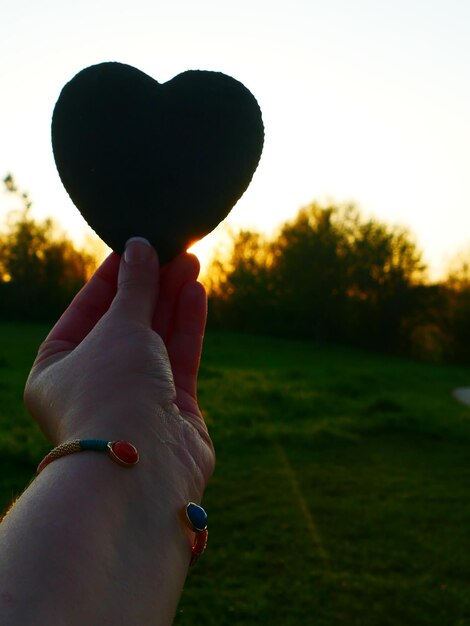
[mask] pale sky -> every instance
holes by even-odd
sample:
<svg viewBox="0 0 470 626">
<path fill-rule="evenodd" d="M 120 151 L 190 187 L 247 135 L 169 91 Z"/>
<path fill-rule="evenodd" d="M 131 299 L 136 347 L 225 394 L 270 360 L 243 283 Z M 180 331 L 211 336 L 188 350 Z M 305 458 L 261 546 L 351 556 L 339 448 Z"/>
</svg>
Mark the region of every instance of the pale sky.
<svg viewBox="0 0 470 626">
<path fill-rule="evenodd" d="M 365 213 L 388 223 L 409 226 L 436 276 L 454 254 L 470 244 L 470 1 L 466 0 L 272 0 L 209 1 L 83 0 L 73 4 L 64 0 L 0 0 L 0 176 L 11 171 L 20 187 L 31 193 L 36 217 L 52 216 L 78 240 L 86 231 L 83 220 L 62 187 L 54 164 L 50 140 L 50 118 L 61 87 L 83 67 L 111 59 L 131 64 L 162 82 L 187 69 L 220 70 L 243 82 L 255 95 L 263 111 L 266 139 L 262 160 L 249 188 L 225 222 L 232 226 L 271 231 L 313 200 L 355 201 Z M 217 243 L 217 230 L 200 248 L 203 262 L 209 248 Z M 8 208 L 7 197 L 0 192 L 0 212 Z"/>
</svg>

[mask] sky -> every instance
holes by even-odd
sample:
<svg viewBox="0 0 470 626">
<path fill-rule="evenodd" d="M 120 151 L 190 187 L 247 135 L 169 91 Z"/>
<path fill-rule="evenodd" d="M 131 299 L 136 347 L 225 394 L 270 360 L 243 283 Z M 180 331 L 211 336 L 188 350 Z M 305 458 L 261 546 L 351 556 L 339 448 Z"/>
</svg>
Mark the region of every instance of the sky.
<svg viewBox="0 0 470 626">
<path fill-rule="evenodd" d="M 265 128 L 265 149 L 252 183 L 224 223 L 233 229 L 252 228 L 270 233 L 312 201 L 356 202 L 365 213 L 391 225 L 406 225 L 413 234 L 434 276 L 438 277 L 454 254 L 470 247 L 470 4 L 467 0 L 303 0 L 172 1 L 48 0 L 0 0 L 0 176 L 12 172 L 19 186 L 30 193 L 36 218 L 51 216 L 78 242 L 85 238 L 88 229 L 61 184 L 54 163 L 50 139 L 50 124 L 53 107 L 64 84 L 84 67 L 105 61 L 120 61 L 135 66 L 163 83 L 186 69 L 219 70 L 243 82 L 254 94 L 262 109 Z M 223 235 L 222 225 L 195 248 L 204 263 Z M 11 202 L 0 190 L 0 216 L 4 216 Z"/>
</svg>

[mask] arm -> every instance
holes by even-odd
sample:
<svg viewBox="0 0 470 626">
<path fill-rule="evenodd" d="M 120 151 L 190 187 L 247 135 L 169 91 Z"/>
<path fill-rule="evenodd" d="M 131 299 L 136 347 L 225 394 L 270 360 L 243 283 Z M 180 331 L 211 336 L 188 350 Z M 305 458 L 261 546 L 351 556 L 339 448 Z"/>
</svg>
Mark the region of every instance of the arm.
<svg viewBox="0 0 470 626">
<path fill-rule="evenodd" d="M 127 248 L 135 253 L 134 261 L 111 255 L 75 299 L 41 347 L 27 383 L 25 398 L 28 408 L 54 445 L 79 438 L 128 439 L 138 448 L 141 460 L 134 468 L 121 468 L 102 453 L 83 452 L 60 458 L 46 467 L 20 498 L 0 526 L 0 615 L 5 626 L 99 624 L 158 625 L 172 622 L 190 560 L 192 535 L 181 520 L 181 512 L 188 501 L 199 502 L 214 465 L 213 449 L 197 405 L 196 382 L 206 314 L 205 292 L 197 281 L 198 263 L 191 255 L 181 255 L 159 273 L 157 255 L 143 243 L 135 243 Z M 147 252 L 150 257 L 137 260 Z"/>
</svg>

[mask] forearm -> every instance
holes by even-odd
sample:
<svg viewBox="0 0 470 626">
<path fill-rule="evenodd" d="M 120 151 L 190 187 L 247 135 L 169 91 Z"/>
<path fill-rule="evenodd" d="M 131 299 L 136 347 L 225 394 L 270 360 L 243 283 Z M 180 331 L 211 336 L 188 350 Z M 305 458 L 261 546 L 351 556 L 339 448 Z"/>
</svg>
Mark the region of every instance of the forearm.
<svg viewBox="0 0 470 626">
<path fill-rule="evenodd" d="M 182 474 L 175 470 L 180 461 L 161 443 L 158 450 L 145 444 L 139 464 L 132 468 L 124 468 L 112 462 L 106 454 L 91 452 L 76 453 L 55 461 L 45 468 L 21 497 L 0 526 L 0 615 L 5 626 L 48 624 L 52 626 L 110 625 L 143 626 L 171 624 L 188 568 L 190 558 L 191 534 L 182 521 L 181 513 L 187 501 L 197 496 L 185 484 L 175 484 L 175 476 Z"/>
</svg>

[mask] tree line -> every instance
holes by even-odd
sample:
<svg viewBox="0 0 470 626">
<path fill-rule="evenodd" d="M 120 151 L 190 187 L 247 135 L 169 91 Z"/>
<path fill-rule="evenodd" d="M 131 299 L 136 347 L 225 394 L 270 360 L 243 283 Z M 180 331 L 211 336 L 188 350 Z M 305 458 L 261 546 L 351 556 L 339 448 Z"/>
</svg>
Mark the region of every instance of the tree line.
<svg viewBox="0 0 470 626">
<path fill-rule="evenodd" d="M 213 258 L 205 278 L 209 296 L 209 328 L 264 334 L 315 341 L 324 344 L 341 344 L 405 355 L 428 360 L 470 363 L 470 256 L 459 259 L 443 281 L 430 283 L 422 253 L 408 230 L 364 217 L 355 204 L 323 205 L 312 203 L 283 225 L 275 236 L 269 238 L 255 231 L 243 230 L 233 235 L 229 252 Z M 35 220 L 31 214 L 31 200 L 27 194 L 19 190 L 12 176 L 4 177 L 5 191 L 18 207 L 9 213 L 4 228 L 0 230 L 0 321 L 39 321 L 52 322 L 59 316 L 96 267 L 96 258 L 89 252 L 79 249 L 61 233 L 52 220 Z"/>
<path fill-rule="evenodd" d="M 224 257 L 213 259 L 208 275 L 210 303 L 210 327 L 313 340 L 322 344 L 334 343 L 406 355 L 428 360 L 470 362 L 470 270 L 464 259 L 444 281 L 432 284 L 427 279 L 427 270 L 422 254 L 408 229 L 387 225 L 375 219 L 365 219 L 355 204 L 323 206 L 313 203 L 300 211 L 294 220 L 284 223 L 276 237 L 268 238 L 254 231 L 242 231 L 233 236 L 230 253 Z"/>
</svg>

